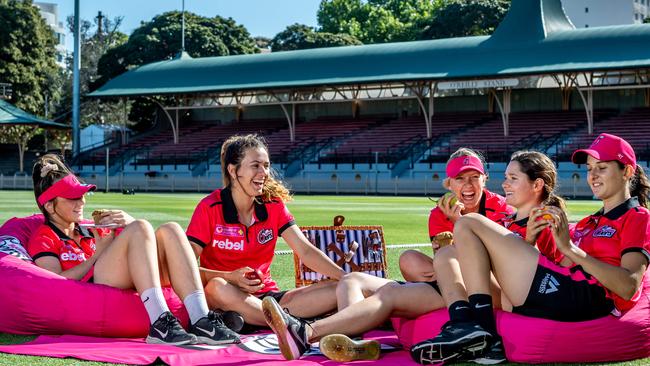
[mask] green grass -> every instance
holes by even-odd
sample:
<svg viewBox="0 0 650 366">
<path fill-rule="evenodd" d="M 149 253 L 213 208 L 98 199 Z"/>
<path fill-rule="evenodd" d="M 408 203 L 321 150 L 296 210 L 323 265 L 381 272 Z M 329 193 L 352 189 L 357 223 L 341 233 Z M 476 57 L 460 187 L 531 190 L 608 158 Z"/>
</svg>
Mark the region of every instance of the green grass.
<svg viewBox="0 0 650 366">
<path fill-rule="evenodd" d="M 299 225 L 331 225 L 334 215 L 345 215 L 347 225 L 383 225 L 386 244 L 424 243 L 428 242 L 427 223 L 428 213 L 433 206 L 432 202 L 425 197 L 323 196 L 297 196 L 288 206 Z M 186 227 L 195 205 L 205 194 L 138 194 L 131 196 L 97 193 L 87 197 L 86 217 L 96 208 L 118 208 L 126 211 L 136 218 L 146 218 L 156 226 L 168 221 L 175 221 Z M 33 193 L 26 191 L 0 191 L 0 223 L 14 216 L 24 216 L 38 212 L 34 199 Z M 0 364 L 29 365 L 37 363 L 50 366 L 59 365 L 100 365 L 101 363 L 73 360 L 19 356 L 0 354 Z M 281 255 L 276 257 L 272 267 L 273 276 L 282 288 L 292 288 L 294 283 L 293 261 L 291 255 Z M 598 209 L 598 203 L 593 201 L 569 201 L 570 220 L 574 221 Z M 388 249 L 387 254 L 390 278 L 402 280 L 397 263 L 400 253 L 406 249 Z M 16 344 L 32 340 L 34 336 L 20 336 L 0 333 L 0 344 Z M 639 366 L 648 364 L 649 359 L 613 364 L 614 365 Z M 277 249 L 288 249 L 287 245 L 280 240 Z M 430 248 L 421 248 L 423 252 L 431 255 Z"/>
</svg>

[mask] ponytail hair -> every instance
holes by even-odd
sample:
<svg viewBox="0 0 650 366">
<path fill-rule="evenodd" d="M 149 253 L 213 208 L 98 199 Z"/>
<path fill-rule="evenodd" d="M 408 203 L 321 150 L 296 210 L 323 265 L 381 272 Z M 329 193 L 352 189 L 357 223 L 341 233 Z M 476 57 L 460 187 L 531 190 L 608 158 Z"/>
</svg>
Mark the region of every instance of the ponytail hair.
<svg viewBox="0 0 650 366">
<path fill-rule="evenodd" d="M 40 210 L 45 215 L 46 219 L 50 219 L 47 212 L 38 202 L 38 197 L 55 183 L 69 175 L 74 174 L 70 168 L 64 163 L 63 158 L 55 154 L 46 154 L 37 159 L 33 167 L 32 172 L 33 188 L 35 197 Z"/>
<path fill-rule="evenodd" d="M 630 181 L 630 193 L 632 197 L 637 197 L 640 205 L 644 207 L 649 208 L 650 181 L 645 173 L 643 168 L 637 164 L 634 174 Z"/>
<path fill-rule="evenodd" d="M 224 187 L 229 187 L 233 184 L 228 171 L 228 166 L 232 164 L 238 171 L 247 151 L 251 149 L 263 149 L 268 153 L 268 147 L 264 138 L 256 134 L 249 134 L 247 135 L 235 135 L 230 137 L 222 144 L 221 151 L 221 161 L 222 179 Z M 262 190 L 262 201 L 269 202 L 274 199 L 279 199 L 284 202 L 288 202 L 292 200 L 289 190 L 286 188 L 273 169 L 271 168 Z"/>
<path fill-rule="evenodd" d="M 511 161 L 515 161 L 520 164 L 522 172 L 524 172 L 531 181 L 542 179 L 544 183 L 542 194 L 542 204 L 545 205 L 558 207 L 566 213 L 566 205 L 565 200 L 555 193 L 557 185 L 557 171 L 553 162 L 548 156 L 540 152 L 534 151 L 516 151 L 511 157 Z"/>
</svg>

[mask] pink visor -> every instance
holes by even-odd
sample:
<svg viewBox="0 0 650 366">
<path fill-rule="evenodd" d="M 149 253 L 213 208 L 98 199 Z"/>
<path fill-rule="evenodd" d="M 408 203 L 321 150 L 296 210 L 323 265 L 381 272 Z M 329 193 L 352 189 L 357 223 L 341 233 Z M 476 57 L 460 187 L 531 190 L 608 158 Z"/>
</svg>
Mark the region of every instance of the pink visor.
<svg viewBox="0 0 650 366">
<path fill-rule="evenodd" d="M 577 164 L 582 164 L 586 163 L 588 155 L 600 161 L 617 161 L 625 165 L 629 165 L 636 169 L 636 157 L 633 149 L 629 143 L 623 139 L 617 136 L 605 133 L 601 133 L 594 141 L 588 149 L 583 149 L 575 151 L 572 156 L 572 161 Z"/>
<path fill-rule="evenodd" d="M 83 184 L 73 175 L 68 175 L 55 183 L 41 194 L 37 199 L 39 206 L 43 206 L 47 202 L 57 197 L 69 199 L 76 199 L 80 198 L 89 191 L 94 191 L 97 186 L 90 184 Z"/>
<path fill-rule="evenodd" d="M 474 156 L 460 156 L 451 160 L 447 163 L 446 170 L 447 177 L 452 178 L 456 177 L 463 172 L 469 170 L 473 170 L 477 171 L 482 174 L 485 174 L 483 165 L 482 161 L 478 158 Z"/>
</svg>

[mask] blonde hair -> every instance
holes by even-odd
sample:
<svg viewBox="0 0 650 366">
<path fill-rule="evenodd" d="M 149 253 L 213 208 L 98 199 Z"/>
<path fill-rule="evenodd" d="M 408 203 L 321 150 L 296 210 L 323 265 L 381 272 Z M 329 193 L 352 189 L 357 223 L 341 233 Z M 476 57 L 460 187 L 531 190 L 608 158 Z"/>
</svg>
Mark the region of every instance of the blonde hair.
<svg viewBox="0 0 650 366">
<path fill-rule="evenodd" d="M 247 135 L 236 135 L 232 136 L 225 141 L 221 148 L 221 162 L 222 178 L 224 187 L 229 187 L 233 184 L 228 171 L 228 165 L 233 164 L 238 171 L 247 151 L 251 149 L 263 149 L 268 153 L 268 147 L 264 138 L 256 134 L 249 134 Z M 274 199 L 279 199 L 284 202 L 288 202 L 292 200 L 290 192 L 278 178 L 272 167 L 269 174 L 264 184 L 261 197 L 264 202 L 269 202 Z"/>
<path fill-rule="evenodd" d="M 450 156 L 447 162 L 448 163 L 452 160 L 459 157 L 466 156 L 470 156 L 475 157 L 479 159 L 484 166 L 486 164 L 485 159 L 483 155 L 477 151 L 470 148 L 462 147 L 450 155 Z"/>
</svg>

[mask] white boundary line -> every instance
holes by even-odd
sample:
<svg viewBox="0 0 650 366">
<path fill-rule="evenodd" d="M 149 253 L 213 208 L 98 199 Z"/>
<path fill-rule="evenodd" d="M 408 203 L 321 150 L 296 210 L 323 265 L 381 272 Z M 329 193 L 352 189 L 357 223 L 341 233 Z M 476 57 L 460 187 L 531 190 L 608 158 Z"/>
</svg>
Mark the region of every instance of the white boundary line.
<svg viewBox="0 0 650 366">
<path fill-rule="evenodd" d="M 431 245 L 430 243 L 414 243 L 412 244 L 400 244 L 386 245 L 386 248 L 389 249 L 408 248 L 427 247 Z M 275 250 L 275 255 L 292 255 L 294 251 L 290 250 L 277 250 L 276 252 Z"/>
</svg>

